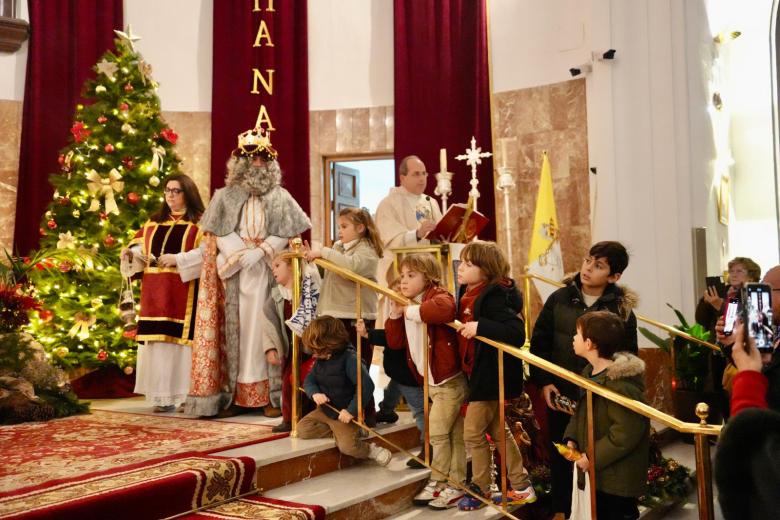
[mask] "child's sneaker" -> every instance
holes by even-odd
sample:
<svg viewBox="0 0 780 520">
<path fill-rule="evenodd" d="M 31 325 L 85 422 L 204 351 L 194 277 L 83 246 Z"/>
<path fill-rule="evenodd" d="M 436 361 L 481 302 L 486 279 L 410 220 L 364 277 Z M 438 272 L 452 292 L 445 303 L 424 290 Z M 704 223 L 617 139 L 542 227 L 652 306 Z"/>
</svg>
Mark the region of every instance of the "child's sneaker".
<svg viewBox="0 0 780 520">
<path fill-rule="evenodd" d="M 507 505 L 515 506 L 527 504 L 535 502 L 537 498 L 533 486 L 529 484 L 526 488 L 521 490 L 509 489 L 507 491 L 507 496 L 506 501 Z M 500 492 L 492 496 L 494 504 L 502 504 L 502 496 Z"/>
<path fill-rule="evenodd" d="M 457 488 L 449 486 L 440 491 L 437 497 L 432 500 L 428 503 L 429 507 L 436 510 L 443 510 L 457 506 L 459 502 L 464 496 L 464 492 Z"/>
<path fill-rule="evenodd" d="M 392 453 L 387 449 L 383 447 L 377 446 L 376 444 L 370 443 L 369 446 L 369 458 L 375 461 L 382 466 L 387 466 L 390 461 L 392 457 Z"/>
<path fill-rule="evenodd" d="M 427 482 L 427 483 L 423 490 L 413 498 L 413 505 L 423 506 L 427 505 L 433 500 L 438 497 L 442 490 L 444 484 L 432 479 Z"/>
<path fill-rule="evenodd" d="M 465 494 L 458 503 L 458 509 L 462 511 L 470 511 L 480 509 L 486 505 L 486 503 L 469 494 Z M 474 494 L 482 496 L 488 499 L 490 498 L 482 492 L 479 487 L 472 483 L 469 488 Z"/>
</svg>

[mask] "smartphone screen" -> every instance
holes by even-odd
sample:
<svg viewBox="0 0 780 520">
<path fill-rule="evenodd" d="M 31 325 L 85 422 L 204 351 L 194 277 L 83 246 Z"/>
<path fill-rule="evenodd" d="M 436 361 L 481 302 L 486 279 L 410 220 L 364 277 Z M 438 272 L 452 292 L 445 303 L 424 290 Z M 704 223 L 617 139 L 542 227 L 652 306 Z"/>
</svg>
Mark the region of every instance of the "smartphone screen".
<svg viewBox="0 0 780 520">
<path fill-rule="evenodd" d="M 751 284 L 746 285 L 746 297 L 745 302 L 747 318 L 746 322 L 748 333 L 755 340 L 755 344 L 760 352 L 771 352 L 773 335 L 772 322 L 771 287 L 765 284 Z"/>
<path fill-rule="evenodd" d="M 726 336 L 730 336 L 733 333 L 737 318 L 738 314 L 739 302 L 739 298 L 730 298 L 726 310 L 724 318 L 725 323 L 724 324 L 723 334 Z"/>
</svg>

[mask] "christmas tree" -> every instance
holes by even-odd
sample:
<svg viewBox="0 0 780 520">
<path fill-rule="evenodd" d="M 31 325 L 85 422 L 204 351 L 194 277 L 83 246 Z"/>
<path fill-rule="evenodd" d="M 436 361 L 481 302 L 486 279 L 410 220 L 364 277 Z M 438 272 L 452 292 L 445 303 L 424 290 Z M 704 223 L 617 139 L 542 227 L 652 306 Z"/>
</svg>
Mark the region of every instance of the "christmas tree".
<svg viewBox="0 0 780 520">
<path fill-rule="evenodd" d="M 49 178 L 56 191 L 41 222 L 41 250 L 70 250 L 90 252 L 95 261 L 76 262 L 44 260 L 29 275 L 43 307 L 38 317 L 31 320 L 30 330 L 55 362 L 65 367 L 96 367 L 113 362 L 131 374 L 137 353 L 131 324 L 126 331 L 117 306 L 123 279 L 119 269 L 119 253 L 163 201 L 162 190 L 166 176 L 179 172 L 179 160 L 173 149 L 178 136 L 161 117 L 157 86 L 151 76 L 151 68 L 134 48 L 136 38 L 128 27 L 127 32 L 116 31 L 116 52 L 107 51 L 95 66 L 96 78 L 85 81 L 82 96 L 87 102 L 77 105 L 70 144 L 59 155 L 60 171 Z"/>
</svg>

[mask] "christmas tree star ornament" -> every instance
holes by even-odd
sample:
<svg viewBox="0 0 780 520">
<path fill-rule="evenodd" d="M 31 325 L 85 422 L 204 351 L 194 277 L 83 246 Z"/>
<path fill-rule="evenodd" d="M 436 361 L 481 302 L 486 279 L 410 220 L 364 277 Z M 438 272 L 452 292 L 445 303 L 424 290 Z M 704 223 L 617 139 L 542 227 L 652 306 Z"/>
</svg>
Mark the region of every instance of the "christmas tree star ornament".
<svg viewBox="0 0 780 520">
<path fill-rule="evenodd" d="M 69 230 L 65 233 L 59 233 L 59 239 L 57 243 L 57 249 L 75 249 L 75 238 Z"/>
<path fill-rule="evenodd" d="M 104 59 L 95 66 L 95 70 L 100 73 L 105 75 L 109 79 L 113 80 L 116 73 L 118 69 L 118 66 L 115 62 L 109 61 L 104 58 Z M 105 91 L 105 86 L 102 90 Z"/>
<path fill-rule="evenodd" d="M 134 35 L 132 33 L 131 25 L 128 25 L 125 31 L 114 30 L 114 33 L 123 41 L 127 44 L 132 51 L 135 51 L 134 42 L 139 41 L 142 37 Z"/>
</svg>

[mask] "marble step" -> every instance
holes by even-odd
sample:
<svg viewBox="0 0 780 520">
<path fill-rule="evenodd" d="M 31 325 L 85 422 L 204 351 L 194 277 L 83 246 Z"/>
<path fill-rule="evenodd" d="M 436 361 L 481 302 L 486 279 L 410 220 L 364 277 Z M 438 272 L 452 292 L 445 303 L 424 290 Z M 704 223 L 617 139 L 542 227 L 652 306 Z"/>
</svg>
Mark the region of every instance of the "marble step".
<svg viewBox="0 0 780 520">
<path fill-rule="evenodd" d="M 300 439 L 287 437 L 279 439 L 219 452 L 214 455 L 231 457 L 246 456 L 254 459 L 257 467 L 257 486 L 264 492 L 356 465 L 356 460 L 340 454 L 333 438 L 319 439 Z M 397 423 L 379 425 L 376 429 L 381 435 L 402 448 L 416 452 L 419 445 L 419 433 L 409 412 L 401 412 Z M 393 447 L 385 444 L 380 440 L 375 440 L 372 435 L 367 440 L 378 443 L 396 452 Z"/>
<path fill-rule="evenodd" d="M 430 474 L 430 470 L 426 469 L 413 470 L 405 466 L 409 456 L 396 452 L 388 466 L 382 467 L 368 461 L 341 470 L 318 476 L 273 489 L 263 494 L 272 498 L 319 505 L 325 508 L 328 519 L 354 519 L 369 520 L 389 517 L 411 506 L 413 496 L 423 487 Z"/>
</svg>

